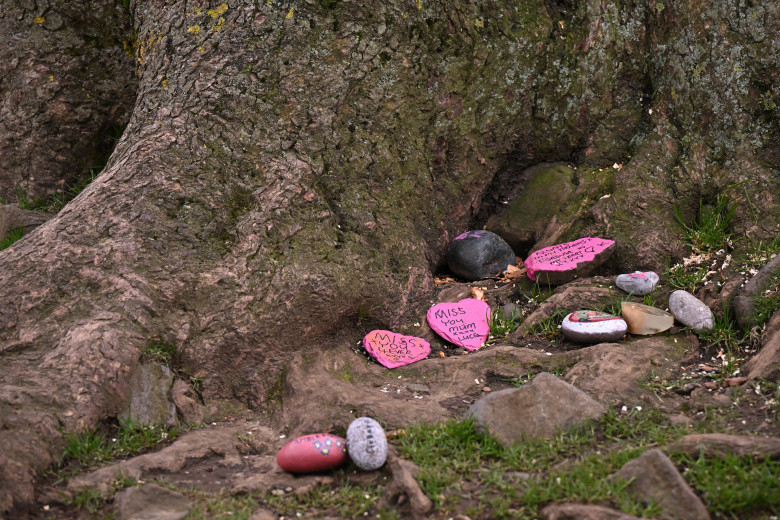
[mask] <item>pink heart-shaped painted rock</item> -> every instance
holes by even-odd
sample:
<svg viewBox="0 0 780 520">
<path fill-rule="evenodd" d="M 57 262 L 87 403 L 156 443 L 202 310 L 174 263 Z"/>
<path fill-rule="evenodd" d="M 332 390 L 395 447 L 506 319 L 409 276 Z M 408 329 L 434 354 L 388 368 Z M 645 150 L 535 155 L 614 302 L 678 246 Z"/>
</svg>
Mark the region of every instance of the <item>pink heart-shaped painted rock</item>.
<svg viewBox="0 0 780 520">
<path fill-rule="evenodd" d="M 367 351 L 383 365 L 391 369 L 410 364 L 425 358 L 430 354 L 430 343 L 420 338 L 403 335 L 385 330 L 373 330 L 363 338 L 363 345 Z"/>
<path fill-rule="evenodd" d="M 427 313 L 427 320 L 432 329 L 444 339 L 456 345 L 461 346 L 470 351 L 478 350 L 488 338 L 489 332 L 490 307 L 484 301 L 468 298 L 455 303 L 442 303 L 432 306 Z"/>
</svg>

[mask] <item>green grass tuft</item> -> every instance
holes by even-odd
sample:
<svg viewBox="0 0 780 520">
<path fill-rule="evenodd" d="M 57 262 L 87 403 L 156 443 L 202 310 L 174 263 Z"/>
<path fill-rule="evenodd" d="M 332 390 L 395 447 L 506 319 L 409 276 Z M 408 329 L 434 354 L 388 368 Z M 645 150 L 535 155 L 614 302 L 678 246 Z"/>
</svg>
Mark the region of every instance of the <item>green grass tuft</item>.
<svg viewBox="0 0 780 520">
<path fill-rule="evenodd" d="M 143 349 L 142 354 L 145 359 L 150 362 L 162 364 L 171 368 L 176 354 L 176 347 L 159 341 L 152 341 Z"/>
<path fill-rule="evenodd" d="M 488 321 L 490 331 L 487 343 L 491 343 L 501 338 L 508 336 L 516 330 L 522 321 L 522 317 L 517 315 L 513 310 L 512 314 L 508 318 L 504 316 L 500 309 L 491 310 L 491 311 Z"/>
<path fill-rule="evenodd" d="M 111 437 L 97 428 L 76 433 L 68 433 L 64 434 L 65 446 L 63 457 L 63 463 L 74 460 L 79 466 L 91 467 L 116 458 L 128 457 L 153 448 L 164 442 L 168 442 L 176 438 L 180 432 L 178 428 L 169 429 L 159 426 L 142 424 L 131 421 L 126 421 L 119 424 Z"/>
<path fill-rule="evenodd" d="M 20 239 L 21 239 L 24 233 L 23 228 L 20 227 L 10 230 L 9 234 L 4 238 L 0 239 L 0 250 L 4 250 Z"/>
<path fill-rule="evenodd" d="M 696 219 L 690 226 L 685 223 L 677 207 L 675 206 L 675 217 L 683 228 L 689 241 L 688 245 L 692 247 L 695 253 L 704 253 L 717 251 L 730 242 L 731 236 L 730 226 L 737 206 L 733 201 L 729 192 L 738 185 L 733 185 L 717 195 L 714 205 L 706 204 L 700 200 L 699 211 Z"/>
<path fill-rule="evenodd" d="M 548 339 L 555 339 L 561 337 L 561 324 L 563 319 L 567 313 L 563 310 L 556 310 L 556 312 L 551 316 L 541 321 L 529 328 L 528 333 Z"/>
</svg>

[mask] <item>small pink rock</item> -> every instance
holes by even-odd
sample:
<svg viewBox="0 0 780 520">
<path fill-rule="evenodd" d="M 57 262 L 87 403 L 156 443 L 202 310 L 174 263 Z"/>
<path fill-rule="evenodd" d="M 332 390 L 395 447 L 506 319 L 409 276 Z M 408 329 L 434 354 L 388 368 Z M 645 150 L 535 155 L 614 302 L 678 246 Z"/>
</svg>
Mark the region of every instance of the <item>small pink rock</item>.
<svg viewBox="0 0 780 520">
<path fill-rule="evenodd" d="M 489 330 L 490 308 L 486 302 L 471 298 L 467 298 L 455 303 L 442 303 L 432 306 L 427 313 L 427 320 L 432 329 L 444 339 L 456 345 L 461 346 L 470 351 L 478 350 L 488 338 Z"/>
<path fill-rule="evenodd" d="M 589 274 L 605 261 L 613 253 L 615 241 L 606 239 L 586 237 L 575 241 L 552 246 L 535 251 L 524 262 L 529 279 L 545 284 L 559 285 Z"/>
<path fill-rule="evenodd" d="M 308 435 L 294 439 L 281 448 L 276 457 L 276 462 L 281 469 L 291 473 L 304 473 L 325 471 L 339 466 L 347 461 L 346 440 L 335 435 L 324 433 Z"/>
<path fill-rule="evenodd" d="M 430 354 L 430 344 L 423 339 L 411 336 L 407 336 L 385 330 L 373 330 L 363 338 L 363 345 L 367 351 L 383 365 L 391 369 L 410 364 L 425 358 Z"/>
</svg>

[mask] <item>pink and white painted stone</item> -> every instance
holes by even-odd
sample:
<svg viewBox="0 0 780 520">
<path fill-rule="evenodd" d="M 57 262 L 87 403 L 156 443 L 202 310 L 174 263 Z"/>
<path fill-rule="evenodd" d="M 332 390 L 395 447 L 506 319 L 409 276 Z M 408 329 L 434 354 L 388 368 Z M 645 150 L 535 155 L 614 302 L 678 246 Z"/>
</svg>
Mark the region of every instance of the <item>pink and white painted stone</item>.
<svg viewBox="0 0 780 520">
<path fill-rule="evenodd" d="M 524 262 L 529 279 L 554 285 L 566 283 L 578 277 L 585 276 L 594 270 L 612 254 L 615 242 L 607 239 L 585 237 L 575 241 L 556 245 L 541 249 L 531 254 Z"/>
<path fill-rule="evenodd" d="M 328 433 L 316 433 L 294 439 L 281 448 L 276 457 L 276 461 L 280 468 L 290 473 L 303 473 L 323 471 L 337 467 L 346 462 L 348 458 L 345 439 Z"/>
<path fill-rule="evenodd" d="M 381 364 L 390 369 L 410 364 L 425 358 L 430 354 L 430 344 L 423 339 L 416 337 L 403 335 L 385 330 L 375 330 L 368 333 L 363 339 L 363 347 Z"/>
<path fill-rule="evenodd" d="M 615 284 L 624 291 L 631 294 L 641 296 L 649 294 L 655 289 L 659 281 L 659 277 L 656 273 L 651 271 L 645 272 L 636 271 L 632 273 L 621 274 L 616 277 Z"/>
<path fill-rule="evenodd" d="M 489 327 L 488 323 L 491 313 L 490 308 L 486 302 L 471 298 L 467 298 L 455 303 L 440 303 L 433 306 L 427 311 L 427 320 L 432 329 L 444 339 L 456 345 L 461 346 L 470 351 L 478 350 L 483 345 L 489 336 Z"/>
</svg>

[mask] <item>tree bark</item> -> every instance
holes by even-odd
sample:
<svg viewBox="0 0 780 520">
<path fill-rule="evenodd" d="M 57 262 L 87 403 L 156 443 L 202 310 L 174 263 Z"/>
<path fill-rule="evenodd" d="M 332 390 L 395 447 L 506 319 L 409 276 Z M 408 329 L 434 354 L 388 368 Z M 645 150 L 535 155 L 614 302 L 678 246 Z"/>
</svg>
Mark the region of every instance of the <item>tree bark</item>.
<svg viewBox="0 0 780 520">
<path fill-rule="evenodd" d="M 186 371 L 205 374 L 204 398 L 232 397 L 261 408 L 292 351 L 311 347 L 358 313 L 392 329 L 425 304 L 433 289 L 432 276 L 450 239 L 481 218 L 479 212 L 510 189 L 514 173 L 545 160 L 578 164 L 579 191 L 548 227 L 548 241 L 592 233 L 620 240 L 613 267 L 632 268 L 640 261 L 657 267 L 683 253 L 671 211 L 675 203 L 689 216 L 700 199 L 735 181 L 746 180 L 738 225 L 754 233 L 777 224 L 778 108 L 769 108 L 780 93 L 776 77 L 778 8 L 742 6 L 741 2 L 720 0 L 705 8 L 692 1 L 673 6 L 657 2 L 428 1 L 352 2 L 217 2 L 137 0 L 130 3 L 138 81 L 132 116 L 103 173 L 56 217 L 0 254 L 0 445 L 11 447 L 0 454 L 0 502 L 6 511 L 32 501 L 36 474 L 58 459 L 61 429 L 75 431 L 117 414 L 143 347 L 155 339 L 176 345 Z M 21 158 L 48 127 L 34 124 L 22 136 Z M 36 65 L 19 63 L 22 77 Z M 753 212 L 764 214 L 754 226 Z"/>
<path fill-rule="evenodd" d="M 34 199 L 64 191 L 81 177 L 102 170 L 131 113 L 137 86 L 129 10 L 116 0 L 94 0 L 87 2 L 73 2 L 65 0 L 0 1 L 0 93 L 0 161 L 0 200 L 15 201 L 19 189 Z"/>
</svg>

